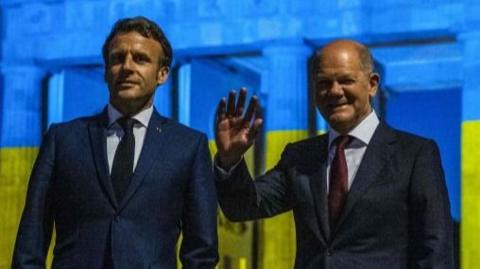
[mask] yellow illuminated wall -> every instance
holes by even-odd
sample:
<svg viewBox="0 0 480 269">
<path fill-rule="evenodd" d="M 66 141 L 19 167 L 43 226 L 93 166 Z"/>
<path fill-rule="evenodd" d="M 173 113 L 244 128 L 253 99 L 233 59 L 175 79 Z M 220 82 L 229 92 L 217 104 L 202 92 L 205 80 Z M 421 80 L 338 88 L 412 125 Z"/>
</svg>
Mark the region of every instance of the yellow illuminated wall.
<svg viewBox="0 0 480 269">
<path fill-rule="evenodd" d="M 462 192 L 461 196 L 462 198 L 461 247 L 461 259 L 462 269 L 477 269 L 480 265 L 480 195 L 480 141 L 480 121 L 467 121 L 462 123 Z"/>
<path fill-rule="evenodd" d="M 249 269 L 253 268 L 253 254 L 252 250 L 253 244 L 253 222 L 230 222 L 223 214 L 219 208 L 218 224 L 219 244 L 219 250 L 220 260 L 217 268 L 240 269 Z M 254 147 L 249 149 L 245 155 L 245 160 L 250 171 L 253 175 L 254 159 Z M 214 139 L 209 142 L 209 149 L 213 157 L 217 151 L 216 145 Z"/>
<path fill-rule="evenodd" d="M 19 221 L 24 205 L 28 180 L 34 160 L 39 149 L 32 147 L 27 147 L 23 148 L 0 148 L 0 201 L 2 204 L 2 208 L 0 211 L 0 269 L 9 268 L 13 251 L 13 248 Z"/>
<path fill-rule="evenodd" d="M 264 269 L 274 268 L 277 269 L 288 269 L 293 268 L 296 247 L 295 228 L 292 212 L 279 215 L 273 218 L 261 220 L 259 240 L 260 246 L 259 261 L 260 265 L 259 268 Z M 306 138 L 309 133 L 305 130 L 291 130 L 287 131 L 271 131 L 266 133 L 266 144 L 265 153 L 266 155 L 265 162 L 267 170 L 275 166 L 281 156 L 282 151 L 288 143 L 297 141 Z"/>
</svg>

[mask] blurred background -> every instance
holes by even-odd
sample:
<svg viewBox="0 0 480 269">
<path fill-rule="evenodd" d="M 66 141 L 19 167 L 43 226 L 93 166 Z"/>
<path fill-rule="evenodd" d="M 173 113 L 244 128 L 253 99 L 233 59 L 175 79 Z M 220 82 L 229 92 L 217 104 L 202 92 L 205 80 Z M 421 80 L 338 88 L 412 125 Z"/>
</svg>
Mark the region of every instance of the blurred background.
<svg viewBox="0 0 480 269">
<path fill-rule="evenodd" d="M 462 269 L 479 269 L 480 257 L 480 177 L 480 77 L 476 72 L 480 67 L 480 1 L 473 0 L 216 0 L 0 0 L 0 206 L 0 269 L 9 267 L 18 224 L 24 203 L 28 177 L 44 132 L 52 122 L 66 121 L 101 111 L 109 98 L 103 75 L 101 47 L 113 23 L 119 18 L 140 15 L 148 17 L 161 25 L 174 48 L 174 63 L 168 82 L 157 90 L 155 104 L 160 113 L 209 134 L 211 152 L 215 152 L 213 129 L 214 112 L 219 99 L 229 91 L 243 86 L 260 97 L 265 119 L 264 132 L 247 158 L 252 173 L 261 173 L 276 163 L 285 144 L 326 131 L 328 127 L 313 106 L 311 80 L 308 71 L 312 53 L 327 42 L 339 38 L 352 38 L 367 44 L 372 50 L 382 80 L 381 89 L 374 101 L 376 112 L 383 120 L 398 128 L 435 139 L 440 148 L 445 171 L 455 228 L 457 252 Z M 219 228 L 221 260 L 218 269 L 292 269 L 295 249 L 295 227 L 290 213 L 266 220 L 233 224 L 220 215 Z"/>
</svg>

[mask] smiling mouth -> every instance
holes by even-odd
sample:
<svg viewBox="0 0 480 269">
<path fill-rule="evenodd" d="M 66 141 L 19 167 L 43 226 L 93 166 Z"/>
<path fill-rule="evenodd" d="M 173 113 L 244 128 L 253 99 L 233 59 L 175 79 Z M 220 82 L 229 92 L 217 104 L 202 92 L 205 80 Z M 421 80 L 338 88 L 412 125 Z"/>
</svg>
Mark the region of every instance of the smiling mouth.
<svg viewBox="0 0 480 269">
<path fill-rule="evenodd" d="M 122 87 L 129 87 L 139 84 L 133 81 L 120 81 L 116 83 L 117 86 Z"/>
<path fill-rule="evenodd" d="M 349 104 L 347 103 L 343 103 L 341 104 L 330 104 L 329 107 L 331 109 L 338 109 L 342 108 L 347 105 Z"/>
<path fill-rule="evenodd" d="M 116 83 L 118 84 L 138 84 L 134 81 L 130 81 L 126 80 L 124 81 L 120 81 Z"/>
</svg>

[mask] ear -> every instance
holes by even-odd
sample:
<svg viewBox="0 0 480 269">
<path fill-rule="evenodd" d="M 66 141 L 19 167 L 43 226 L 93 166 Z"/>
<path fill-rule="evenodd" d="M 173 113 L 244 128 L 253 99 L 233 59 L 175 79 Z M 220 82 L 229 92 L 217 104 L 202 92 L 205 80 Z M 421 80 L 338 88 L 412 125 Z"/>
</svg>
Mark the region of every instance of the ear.
<svg viewBox="0 0 480 269">
<path fill-rule="evenodd" d="M 370 74 L 369 83 L 370 88 L 369 91 L 369 95 L 370 97 L 374 97 L 376 95 L 379 85 L 380 81 L 380 77 L 378 73 L 373 72 Z"/>
<path fill-rule="evenodd" d="M 167 80 L 169 72 L 169 67 L 165 66 L 162 66 L 157 72 L 157 84 L 159 85 L 163 84 Z"/>
</svg>

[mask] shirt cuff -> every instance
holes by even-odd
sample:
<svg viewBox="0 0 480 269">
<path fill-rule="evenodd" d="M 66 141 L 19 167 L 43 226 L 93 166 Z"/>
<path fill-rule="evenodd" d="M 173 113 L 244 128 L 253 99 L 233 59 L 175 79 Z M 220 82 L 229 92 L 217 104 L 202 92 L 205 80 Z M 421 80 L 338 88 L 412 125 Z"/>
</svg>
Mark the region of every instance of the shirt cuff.
<svg viewBox="0 0 480 269">
<path fill-rule="evenodd" d="M 242 157 L 238 162 L 233 165 L 230 169 L 226 170 L 219 165 L 218 161 L 218 157 L 216 156 L 214 159 L 214 165 L 215 169 L 220 173 L 218 173 L 219 177 L 218 179 L 222 181 L 225 180 L 227 180 L 233 173 L 233 172 L 238 165 L 243 161 L 243 155 Z"/>
</svg>

